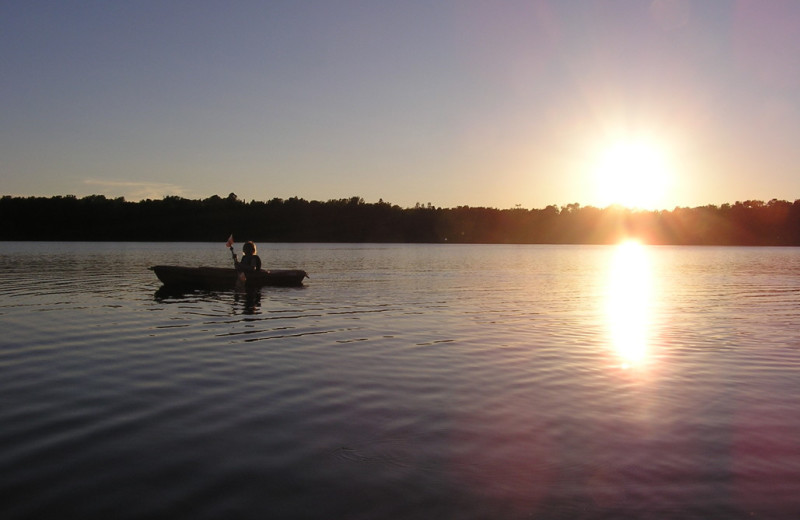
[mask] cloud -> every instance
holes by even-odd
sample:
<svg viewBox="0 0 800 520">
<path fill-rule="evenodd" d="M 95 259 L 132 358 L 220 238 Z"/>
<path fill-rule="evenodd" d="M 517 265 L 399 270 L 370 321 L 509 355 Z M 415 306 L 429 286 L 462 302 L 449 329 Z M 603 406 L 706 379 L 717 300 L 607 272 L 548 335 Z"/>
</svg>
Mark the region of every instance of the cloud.
<svg viewBox="0 0 800 520">
<path fill-rule="evenodd" d="M 186 190 L 181 186 L 169 183 L 114 180 L 88 178 L 83 180 L 83 184 L 90 186 L 100 194 L 115 197 L 123 196 L 126 200 L 137 201 L 145 199 L 160 199 L 166 196 L 172 195 L 177 196 L 186 196 Z"/>
</svg>

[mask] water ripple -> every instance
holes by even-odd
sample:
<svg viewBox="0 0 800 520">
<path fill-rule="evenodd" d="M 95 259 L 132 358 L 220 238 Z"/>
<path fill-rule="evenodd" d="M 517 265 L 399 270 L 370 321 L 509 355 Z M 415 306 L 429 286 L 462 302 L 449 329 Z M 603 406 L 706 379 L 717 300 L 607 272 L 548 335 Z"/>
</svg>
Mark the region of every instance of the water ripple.
<svg viewBox="0 0 800 520">
<path fill-rule="evenodd" d="M 50 245 L 54 263 L 62 266 L 31 280 L 22 254 L 0 252 L 0 325 L 0 486 L 5 518 L 57 517 L 108 518 L 270 518 L 791 518 L 800 508 L 795 490 L 800 478 L 800 457 L 796 452 L 800 311 L 800 250 L 790 249 L 655 248 L 652 260 L 660 279 L 647 354 L 640 364 L 622 362 L 607 328 L 605 303 L 611 248 L 594 247 L 266 245 L 264 258 L 312 269 L 315 277 L 301 290 L 167 292 L 145 267 L 169 261 L 175 254 L 168 245 L 66 245 Z M 186 252 L 214 266 L 219 247 L 190 243 Z"/>
</svg>

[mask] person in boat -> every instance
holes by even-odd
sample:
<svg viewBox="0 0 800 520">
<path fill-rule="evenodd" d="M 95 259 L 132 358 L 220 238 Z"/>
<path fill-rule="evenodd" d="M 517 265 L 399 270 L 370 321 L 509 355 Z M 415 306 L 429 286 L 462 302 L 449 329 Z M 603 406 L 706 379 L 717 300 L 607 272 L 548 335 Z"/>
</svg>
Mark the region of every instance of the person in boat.
<svg viewBox="0 0 800 520">
<path fill-rule="evenodd" d="M 245 272 L 250 271 L 259 271 L 261 268 L 261 262 L 260 258 L 257 254 L 257 249 L 255 243 L 251 241 L 249 241 L 243 244 L 242 249 L 243 255 L 241 260 L 237 262 L 237 269 Z"/>
</svg>

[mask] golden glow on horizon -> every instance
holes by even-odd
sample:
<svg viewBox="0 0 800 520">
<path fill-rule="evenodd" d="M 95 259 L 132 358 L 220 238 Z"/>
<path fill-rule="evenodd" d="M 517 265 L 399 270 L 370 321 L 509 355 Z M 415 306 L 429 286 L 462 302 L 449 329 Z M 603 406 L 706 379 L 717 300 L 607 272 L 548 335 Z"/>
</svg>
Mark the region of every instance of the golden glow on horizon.
<svg viewBox="0 0 800 520">
<path fill-rule="evenodd" d="M 652 275 L 650 261 L 646 248 L 638 242 L 629 241 L 616 246 L 611 263 L 606 305 L 607 317 L 611 340 L 623 368 L 639 365 L 644 362 L 647 355 L 652 318 Z"/>
<path fill-rule="evenodd" d="M 594 175 L 599 206 L 604 207 L 615 204 L 632 208 L 651 209 L 663 209 L 668 200 L 668 191 L 672 182 L 672 173 L 669 167 L 666 155 L 661 147 L 652 141 L 640 140 L 620 140 L 603 150 L 596 164 Z"/>
</svg>

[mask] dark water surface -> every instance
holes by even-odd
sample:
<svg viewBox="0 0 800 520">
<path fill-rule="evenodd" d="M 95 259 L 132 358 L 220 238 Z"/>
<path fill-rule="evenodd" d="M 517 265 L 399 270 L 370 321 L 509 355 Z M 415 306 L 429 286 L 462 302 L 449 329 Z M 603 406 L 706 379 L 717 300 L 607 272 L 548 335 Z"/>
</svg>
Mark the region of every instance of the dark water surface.
<svg viewBox="0 0 800 520">
<path fill-rule="evenodd" d="M 305 268 L 311 277 L 303 288 L 265 288 L 256 292 L 164 292 L 148 266 L 156 264 L 227 265 L 230 256 L 222 244 L 0 244 L 0 518 L 258 518 L 435 519 L 800 518 L 800 248 L 773 248 L 263 244 L 259 251 L 267 267 Z"/>
</svg>

